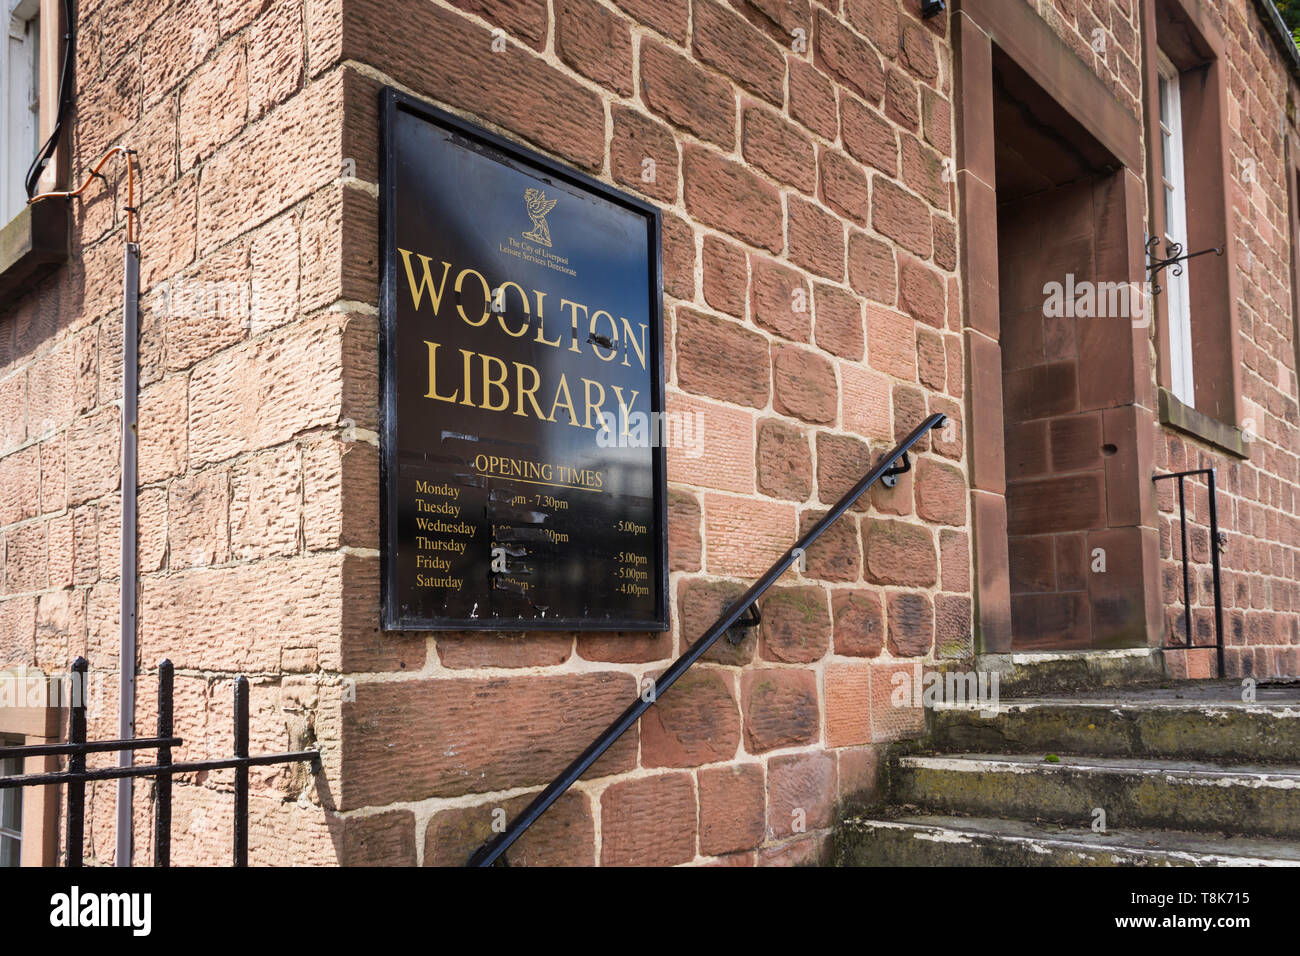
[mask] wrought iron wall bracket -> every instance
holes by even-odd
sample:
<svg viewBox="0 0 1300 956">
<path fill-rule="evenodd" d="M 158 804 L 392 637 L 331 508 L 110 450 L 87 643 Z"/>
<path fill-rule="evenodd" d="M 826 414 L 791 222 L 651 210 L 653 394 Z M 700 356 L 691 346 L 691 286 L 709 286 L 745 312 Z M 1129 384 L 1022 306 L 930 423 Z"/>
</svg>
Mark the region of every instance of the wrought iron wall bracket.
<svg viewBox="0 0 1300 956">
<path fill-rule="evenodd" d="M 1171 275 L 1178 276 L 1183 274 L 1182 263 L 1190 259 L 1211 253 L 1222 257 L 1224 250 L 1222 246 L 1210 248 L 1185 255 L 1181 243 L 1170 242 L 1166 244 L 1167 258 L 1158 257 L 1156 250 L 1160 243 L 1160 236 L 1151 236 L 1146 243 L 1148 279 L 1151 283 L 1152 294 L 1160 294 L 1164 288 L 1155 279 L 1164 269 L 1172 267 Z"/>
<path fill-rule="evenodd" d="M 898 458 L 894 460 L 894 464 L 882 474 L 881 482 L 885 487 L 892 488 L 896 487 L 898 482 L 898 476 L 911 470 L 911 463 L 908 454 L 906 452 Z M 901 461 L 901 466 L 897 463 Z"/>
<path fill-rule="evenodd" d="M 756 602 L 749 606 L 746 611 L 747 616 L 733 623 L 726 633 L 727 641 L 733 645 L 738 645 L 749 635 L 745 632 L 760 625 L 762 620 L 760 610 Z"/>
</svg>

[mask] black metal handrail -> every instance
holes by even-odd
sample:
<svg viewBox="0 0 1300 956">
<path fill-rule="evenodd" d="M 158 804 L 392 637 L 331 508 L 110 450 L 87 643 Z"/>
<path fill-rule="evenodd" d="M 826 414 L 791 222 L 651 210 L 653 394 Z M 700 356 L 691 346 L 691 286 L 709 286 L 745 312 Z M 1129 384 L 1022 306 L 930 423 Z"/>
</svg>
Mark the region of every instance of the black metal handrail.
<svg viewBox="0 0 1300 956">
<path fill-rule="evenodd" d="M 320 770 L 319 751 L 311 750 L 248 756 L 249 688 L 247 677 L 237 676 L 234 686 L 234 757 L 179 763 L 172 762 L 171 748 L 184 744 L 182 739 L 173 735 L 173 703 L 174 667 L 168 659 L 160 662 L 158 672 L 158 724 L 156 737 L 98 741 L 86 741 L 86 690 L 87 660 L 78 657 L 71 668 L 80 688 L 69 713 L 69 740 L 65 743 L 0 747 L 0 757 L 69 756 L 67 771 L 0 776 L 0 789 L 67 784 L 67 867 L 81 867 L 83 860 L 85 804 L 85 783 L 91 781 L 156 776 L 154 866 L 170 867 L 172 779 L 175 774 L 226 769 L 235 769 L 235 810 L 233 862 L 236 867 L 247 866 L 248 840 L 248 767 L 310 761 L 313 771 Z M 86 754 L 140 750 L 157 749 L 157 764 L 86 769 Z"/>
<path fill-rule="evenodd" d="M 929 430 L 941 427 L 947 419 L 942 413 L 930 416 L 884 457 L 750 587 L 742 596 L 732 603 L 706 632 L 656 680 L 651 693 L 641 695 L 590 745 L 519 813 L 502 832 L 479 848 L 467 862 L 467 866 L 491 866 L 616 741 L 724 634 L 730 629 L 831 524 L 879 479 L 905 472 L 910 468 L 909 451 Z"/>
<path fill-rule="evenodd" d="M 1220 548 L 1216 495 L 1216 470 L 1212 467 L 1172 473 L 1154 475 L 1152 481 L 1177 479 L 1181 540 L 1181 554 L 1183 574 L 1185 644 L 1161 644 L 1161 650 L 1185 650 L 1209 647 L 1194 644 L 1191 611 L 1189 555 L 1184 479 L 1201 474 L 1207 475 L 1210 546 L 1212 569 L 1218 677 L 1225 677 L 1225 654 L 1221 587 Z"/>
</svg>

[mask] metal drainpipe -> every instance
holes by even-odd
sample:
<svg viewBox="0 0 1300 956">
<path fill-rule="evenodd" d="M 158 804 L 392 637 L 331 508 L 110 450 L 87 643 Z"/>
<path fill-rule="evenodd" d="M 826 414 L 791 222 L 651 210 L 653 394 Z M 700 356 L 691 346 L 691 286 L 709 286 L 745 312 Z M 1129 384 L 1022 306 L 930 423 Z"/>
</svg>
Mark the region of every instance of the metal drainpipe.
<svg viewBox="0 0 1300 956">
<path fill-rule="evenodd" d="M 139 378 L 138 353 L 139 244 L 128 242 L 125 247 L 123 333 L 123 398 L 121 422 L 121 489 L 122 499 L 120 589 L 121 593 L 119 674 L 120 680 L 118 737 L 123 740 L 133 738 L 136 689 L 136 641 L 137 567 L 138 396 Z M 117 780 L 115 836 L 115 866 L 131 866 L 133 790 L 131 777 Z M 118 766 L 129 767 L 133 761 L 133 751 L 123 750 L 118 753 Z"/>
</svg>

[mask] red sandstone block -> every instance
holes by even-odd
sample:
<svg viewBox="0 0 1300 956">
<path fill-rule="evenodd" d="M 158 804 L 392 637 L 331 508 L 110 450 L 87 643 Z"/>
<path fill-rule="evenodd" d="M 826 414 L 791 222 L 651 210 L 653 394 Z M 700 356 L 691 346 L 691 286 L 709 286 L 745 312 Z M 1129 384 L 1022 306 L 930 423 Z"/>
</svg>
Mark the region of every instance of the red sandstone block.
<svg viewBox="0 0 1300 956">
<path fill-rule="evenodd" d="M 831 620 L 826 591 L 818 586 L 778 587 L 771 589 L 761 603 L 762 614 L 760 656 L 766 660 L 790 663 L 809 663 L 821 659 L 829 649 L 831 637 Z"/>
<path fill-rule="evenodd" d="M 886 115 L 905 129 L 916 131 L 919 120 L 918 92 L 917 85 L 900 70 L 891 66 L 886 69 L 886 87 L 884 107 Z"/>
<path fill-rule="evenodd" d="M 26 436 L 27 397 L 27 376 L 23 374 L 14 374 L 0 382 L 0 453 L 4 453 L 24 441 Z"/>
<path fill-rule="evenodd" d="M 409 810 L 395 810 L 359 817 L 346 818 L 336 826 L 342 837 L 338 849 L 338 864 L 348 866 L 414 866 L 416 862 L 415 843 L 415 814 Z"/>
<path fill-rule="evenodd" d="M 919 665 L 880 663 L 871 664 L 872 718 L 872 741 L 877 742 L 899 739 L 919 733 L 924 728 L 924 712 L 916 692 L 915 681 Z"/>
<path fill-rule="evenodd" d="M 270 11 L 258 18 L 248 33 L 249 120 L 261 116 L 297 92 L 304 65 L 303 12 L 301 5 L 293 0 L 275 0 Z"/>
<path fill-rule="evenodd" d="M 378 450 L 367 443 L 342 441 L 329 437 L 302 444 L 303 534 L 305 548 L 310 551 L 346 546 L 378 548 Z"/>
<path fill-rule="evenodd" d="M 773 348 L 774 408 L 779 412 L 813 423 L 833 423 L 838 411 L 838 390 L 834 364 L 823 356 L 813 351 L 792 346 L 779 344 Z"/>
<path fill-rule="evenodd" d="M 848 95 L 842 95 L 840 105 L 840 120 L 844 148 L 857 160 L 891 177 L 898 175 L 898 150 L 897 133 L 894 127 L 875 111 Z"/>
<path fill-rule="evenodd" d="M 15 665 L 35 663 L 35 618 L 37 602 L 35 598 L 23 596 L 0 600 L 0 651 L 4 660 Z"/>
<path fill-rule="evenodd" d="M 928 258 L 932 250 L 932 235 L 929 212 L 923 200 L 901 188 L 885 177 L 874 176 L 872 186 L 872 225 L 875 230 L 894 240 L 906 249 L 923 258 Z"/>
<path fill-rule="evenodd" d="M 824 504 L 831 505 L 855 486 L 870 469 L 873 463 L 870 448 L 866 443 L 853 437 L 822 432 L 817 434 L 817 455 L 818 497 Z M 865 510 L 868 506 L 868 499 L 860 498 L 857 503 L 858 509 Z"/>
<path fill-rule="evenodd" d="M 636 19 L 663 34 L 676 40 L 684 46 L 687 38 L 688 8 L 688 0 L 613 0 L 617 5 Z"/>
<path fill-rule="evenodd" d="M 613 131 L 610 146 L 610 170 L 615 180 L 663 202 L 674 203 L 678 194 L 679 162 L 677 145 L 672 133 L 668 128 L 641 114 L 616 104 L 612 107 Z"/>
<path fill-rule="evenodd" d="M 891 376 L 911 382 L 917 379 L 916 365 L 917 359 L 914 335 L 914 324 L 908 316 L 895 311 L 868 304 L 866 309 L 867 347 L 868 364 L 874 369 Z"/>
<path fill-rule="evenodd" d="M 197 0 L 190 4 L 176 5 L 165 10 L 144 34 L 141 52 L 145 104 L 151 106 L 161 99 L 208 57 L 219 41 L 216 0 Z"/>
<path fill-rule="evenodd" d="M 556 25 L 555 34 L 556 52 L 565 63 L 583 75 L 623 96 L 628 96 L 633 92 L 631 31 L 628 22 L 592 0 L 560 0 L 556 4 Z"/>
<path fill-rule="evenodd" d="M 662 249 L 665 292 L 672 297 L 689 300 L 695 296 L 695 271 L 696 255 L 693 229 L 687 221 L 671 213 L 665 213 L 662 218 Z M 670 368 L 673 354 L 672 345 L 667 328 L 665 334 L 665 349 L 666 363 Z"/>
<path fill-rule="evenodd" d="M 965 592 L 970 586 L 970 569 L 969 540 L 965 532 L 945 529 L 940 532 L 940 547 L 942 571 L 941 586 L 945 591 Z"/>
<path fill-rule="evenodd" d="M 745 20 L 715 0 L 696 0 L 692 5 L 692 48 L 695 55 L 703 62 L 730 76 L 751 92 L 778 106 L 784 103 L 785 58 L 779 48 Z"/>
<path fill-rule="evenodd" d="M 919 380 L 923 385 L 942 392 L 946 384 L 946 353 L 943 337 L 938 333 L 922 328 L 917 328 L 916 335 Z"/>
<path fill-rule="evenodd" d="M 927 521 L 940 524 L 964 526 L 966 522 L 966 502 L 967 490 L 965 476 L 961 470 L 952 465 L 926 458 L 918 463 L 915 484 L 915 497 L 918 516 Z"/>
<path fill-rule="evenodd" d="M 736 111 L 734 94 L 726 82 L 702 69 L 690 59 L 657 40 L 646 38 L 640 44 L 640 86 L 642 99 L 650 109 L 673 125 L 730 150 L 735 141 Z"/>
<path fill-rule="evenodd" d="M 904 23 L 902 30 L 902 44 L 899 56 L 899 61 L 915 75 L 926 80 L 934 80 L 938 73 L 938 57 L 935 50 L 936 40 L 925 27 L 918 23 Z"/>
<path fill-rule="evenodd" d="M 732 759 L 736 753 L 740 738 L 740 713 L 734 694 L 732 674 L 716 668 L 703 668 L 690 671 L 673 684 L 641 718 L 641 764 L 647 767 L 691 767 Z"/>
<path fill-rule="evenodd" d="M 248 67 L 245 44 L 233 43 L 225 46 L 217 56 L 199 68 L 182 89 L 177 119 L 181 169 L 187 171 L 214 154 L 217 149 L 234 138 L 245 126 L 248 97 Z"/>
<path fill-rule="evenodd" d="M 859 533 L 855 520 L 850 516 L 846 515 L 833 522 L 807 550 L 804 559 L 805 568 L 803 572 L 808 577 L 824 581 L 853 582 L 860 578 L 862 564 Z M 825 512 L 806 510 L 800 514 L 800 533 L 804 535 Z"/>
<path fill-rule="evenodd" d="M 5 552 L 4 581 L 5 591 L 10 594 L 43 590 L 48 586 L 48 522 L 41 521 L 26 524 L 8 531 L 4 538 Z"/>
<path fill-rule="evenodd" d="M 0 459 L 0 525 L 11 525 L 40 513 L 41 470 L 40 447 L 35 444 Z"/>
<path fill-rule="evenodd" d="M 897 520 L 870 518 L 863 522 L 863 546 L 866 559 L 866 576 L 873 583 L 920 587 L 931 587 L 937 579 L 937 562 L 931 530 L 925 527 Z"/>
<path fill-rule="evenodd" d="M 817 176 L 814 150 L 811 138 L 772 110 L 752 105 L 743 109 L 741 141 L 742 154 L 746 161 L 779 181 L 795 187 L 805 193 L 810 193 L 815 189 Z"/>
<path fill-rule="evenodd" d="M 501 27 L 516 37 L 539 49 L 544 48 L 548 25 L 547 5 L 545 0 L 453 0 L 455 5 L 484 19 L 494 27 Z"/>
<path fill-rule="evenodd" d="M 229 541 L 230 473 L 227 468 L 211 468 L 175 479 L 168 487 L 168 534 L 170 565 L 174 568 L 197 567 L 223 563 L 230 559 Z"/>
<path fill-rule="evenodd" d="M 556 775 L 634 698 L 636 681 L 629 673 L 597 672 L 550 677 L 523 675 L 509 677 L 357 682 L 355 702 L 343 704 L 343 784 L 340 806 L 351 807 L 539 785 Z M 628 732 L 589 772 L 589 777 L 625 772 L 634 766 L 638 733 Z"/>
<path fill-rule="evenodd" d="M 779 254 L 784 247 L 782 202 L 778 190 L 742 165 L 699 146 L 687 145 L 684 150 L 685 203 L 689 213 L 705 224 L 719 229 L 751 245 Z"/>
<path fill-rule="evenodd" d="M 666 866 L 688 862 L 696 856 L 697 807 L 694 781 L 689 773 L 672 773 L 618 782 L 609 786 L 601 796 L 601 865 L 648 866 Z"/>
<path fill-rule="evenodd" d="M 341 578 L 342 558 L 335 554 L 316 557 L 270 561 L 221 569 L 201 568 L 158 577 L 144 576 L 141 585 L 141 644 L 155 648 L 159 658 L 170 657 L 178 669 L 272 672 L 278 669 L 281 647 L 322 645 L 321 635 L 337 633 L 344 618 Z M 337 659 L 337 652 L 326 643 L 321 650 L 323 660 Z M 106 622 L 105 639 L 115 640 Z M 111 595 L 106 593 L 106 600 L 111 608 Z"/>
<path fill-rule="evenodd" d="M 205 253 L 248 229 L 250 224 L 262 222 L 306 196 L 338 175 L 341 164 L 339 145 L 344 113 L 344 84 L 342 72 L 313 83 L 297 97 L 273 110 L 264 121 L 249 127 L 237 140 L 206 164 L 198 193 L 199 249 Z"/>
<path fill-rule="evenodd" d="M 840 377 L 842 385 L 842 415 L 844 428 L 867 438 L 878 439 L 891 439 L 893 434 L 891 419 L 892 403 L 889 378 L 853 362 L 840 363 Z"/>
<path fill-rule="evenodd" d="M 761 844 L 764 838 L 766 800 L 763 765 L 755 763 L 732 764 L 726 766 L 699 770 L 698 775 L 699 799 L 699 830 L 700 852 L 707 855 L 722 855 L 750 849 Z"/>
<path fill-rule="evenodd" d="M 668 412 L 671 417 L 668 431 L 670 445 L 666 451 L 669 481 L 739 493 L 752 493 L 755 482 L 754 435 L 754 416 L 752 412 L 672 391 L 668 400 Z M 694 363 L 696 353 L 693 348 L 688 354 Z M 694 384 L 696 376 L 693 370 L 688 377 Z"/>
<path fill-rule="evenodd" d="M 816 742 L 820 731 L 820 706 L 816 674 L 810 670 L 790 668 L 751 668 L 743 672 L 741 680 L 741 700 L 744 717 L 745 749 L 752 754 L 780 748 Z"/>
<path fill-rule="evenodd" d="M 825 828 L 830 825 L 837 792 L 835 757 L 828 753 L 809 753 L 774 757 L 768 763 L 768 833 L 775 839 Z"/>
<path fill-rule="evenodd" d="M 25 387 L 26 411 L 26 428 L 22 427 L 24 389 L 21 374 L 12 378 L 13 392 L 3 397 L 16 401 L 14 424 L 11 429 L 11 443 L 18 444 L 23 434 L 38 437 L 65 425 L 77 414 L 87 411 L 94 406 L 98 374 L 97 337 L 93 331 L 88 334 L 60 344 L 28 366 Z"/>
<path fill-rule="evenodd" d="M 886 57 L 893 59 L 896 55 L 900 39 L 898 5 L 895 0 L 845 0 L 844 13 L 849 23 L 857 30 L 868 38 Z"/>
<path fill-rule="evenodd" d="M 844 216 L 863 226 L 867 225 L 870 209 L 870 188 L 866 174 L 862 167 L 846 154 L 824 146 L 819 152 L 820 182 L 820 196 L 826 204 Z"/>
<path fill-rule="evenodd" d="M 39 446 L 41 491 L 40 496 L 41 511 L 45 513 L 64 510 L 67 506 L 67 480 L 66 435 L 58 435 Z"/>
<path fill-rule="evenodd" d="M 934 644 L 934 614 L 930 598 L 923 593 L 892 592 L 887 597 L 888 643 L 891 654 L 896 657 L 924 657 Z"/>
<path fill-rule="evenodd" d="M 714 309 L 744 319 L 746 315 L 747 290 L 749 286 L 747 258 L 741 247 L 718 236 L 709 235 L 704 238 L 702 253 L 703 291 L 706 302 Z"/>
<path fill-rule="evenodd" d="M 684 647 L 703 636 L 723 613 L 732 609 L 735 601 L 745 592 L 746 586 L 734 581 L 720 581 L 683 579 L 679 584 L 676 603 L 677 629 Z M 745 665 L 753 659 L 756 640 L 751 629 L 734 632 L 742 637 L 736 644 L 732 644 L 729 636 L 718 641 L 700 660 L 732 665 Z"/>
<path fill-rule="evenodd" d="M 678 380 L 684 390 L 740 404 L 760 408 L 768 402 L 769 383 L 764 371 L 768 366 L 768 342 L 764 337 L 732 321 L 707 315 L 681 305 L 677 310 L 678 323 L 675 338 Z"/>
<path fill-rule="evenodd" d="M 795 270 L 766 257 L 750 256 L 750 269 L 753 275 L 751 286 L 751 308 L 754 322 L 788 340 L 807 342 L 810 335 L 813 305 L 808 283 L 804 276 Z"/>
<path fill-rule="evenodd" d="M 787 197 L 788 221 L 789 259 L 797 265 L 815 274 L 839 281 L 843 279 L 845 270 L 845 248 L 844 227 L 840 221 L 817 205 L 791 195 Z"/>
<path fill-rule="evenodd" d="M 947 305 L 944 278 L 934 269 L 908 256 L 901 256 L 899 274 L 900 279 L 899 302 L 900 309 L 920 321 L 937 328 L 944 328 Z"/>
<path fill-rule="evenodd" d="M 850 657 L 877 657 L 884 645 L 884 613 L 880 600 L 880 593 L 864 591 L 836 591 L 831 601 L 832 612 L 835 617 L 835 653 Z"/>
<path fill-rule="evenodd" d="M 300 450 L 296 445 L 287 445 L 245 458 L 231 468 L 229 486 L 229 520 L 230 554 L 234 560 L 246 560 L 291 554 L 298 550 L 298 539 L 303 509 L 303 469 Z"/>
<path fill-rule="evenodd" d="M 796 525 L 794 505 L 713 493 L 705 494 L 705 526 L 706 568 L 711 574 L 749 577 L 759 575 L 788 548 L 794 539 Z"/>
<path fill-rule="evenodd" d="M 273 333 L 268 337 L 227 350 L 196 368 L 190 379 L 189 402 L 190 429 L 189 452 L 191 466 L 223 460 L 241 452 L 276 444 L 303 430 L 333 424 L 340 418 L 342 397 L 342 342 L 348 319 L 340 314 L 332 314 Z"/>
<path fill-rule="evenodd" d="M 590 801 L 586 794 L 571 790 L 558 799 L 503 856 L 508 866 L 590 866 L 595 864 L 595 833 Z M 501 831 L 502 826 L 516 817 L 533 798 L 532 793 L 507 800 L 490 801 L 469 807 L 456 807 L 435 812 L 428 823 L 425 833 L 423 862 L 425 866 L 463 866 L 472 853 Z"/>
<path fill-rule="evenodd" d="M 814 132 L 833 141 L 838 134 L 838 112 L 835 90 L 831 82 L 813 65 L 799 58 L 789 58 L 789 109 L 792 116 Z"/>
<path fill-rule="evenodd" d="M 863 233 L 853 232 L 850 237 L 848 249 L 848 276 L 850 284 L 856 292 L 869 300 L 892 307 L 896 303 L 897 291 L 896 264 L 893 250 L 886 244 Z"/>
<path fill-rule="evenodd" d="M 901 135 L 903 180 L 907 187 L 921 195 L 931 207 L 945 214 L 951 211 L 953 187 L 945 178 L 944 157 L 913 135 L 905 134 Z M 950 250 L 950 255 L 956 250 Z"/>
<path fill-rule="evenodd" d="M 142 484 L 147 484 L 179 474 L 184 470 L 188 455 L 187 381 L 185 375 L 174 375 L 146 389 L 141 393 L 139 403 L 139 476 Z"/>
<path fill-rule="evenodd" d="M 824 676 L 826 701 L 826 742 L 829 747 L 851 746 L 869 743 L 871 739 L 871 696 L 870 665 L 865 662 L 827 663 Z"/>
<path fill-rule="evenodd" d="M 679 571 L 697 571 L 701 569 L 702 555 L 702 509 L 696 493 L 683 489 L 670 488 L 668 498 L 668 542 L 670 570 Z"/>
<path fill-rule="evenodd" d="M 838 751 L 838 774 L 839 794 L 841 800 L 853 800 L 860 803 L 869 803 L 879 799 L 879 783 L 882 760 L 881 748 L 869 745 L 861 747 L 846 748 Z"/>
<path fill-rule="evenodd" d="M 879 103 L 884 91 L 884 76 L 880 58 L 865 40 L 839 22 L 829 12 L 817 10 L 815 47 L 817 64 L 835 76 L 838 81 L 870 101 Z"/>
<path fill-rule="evenodd" d="M 812 465 L 808 439 L 801 428 L 782 419 L 764 419 L 759 423 L 756 456 L 757 482 L 759 490 L 768 495 L 804 502 L 812 492 Z"/>
<path fill-rule="evenodd" d="M 618 633 L 580 633 L 577 637 L 576 647 L 577 655 L 585 660 L 615 663 L 642 663 L 667 660 L 672 657 L 674 650 L 673 636 L 670 632 Z"/>
<path fill-rule="evenodd" d="M 935 597 L 935 642 L 936 652 L 940 657 L 955 658 L 969 657 L 974 651 L 974 645 L 972 629 L 972 603 L 969 597 L 942 594 Z"/>
<path fill-rule="evenodd" d="M 91 416 L 79 419 L 69 427 L 67 441 L 69 469 L 68 482 L 69 504 L 76 505 L 116 490 L 119 483 L 119 451 L 120 441 L 119 412 L 116 407 L 107 407 Z"/>
</svg>

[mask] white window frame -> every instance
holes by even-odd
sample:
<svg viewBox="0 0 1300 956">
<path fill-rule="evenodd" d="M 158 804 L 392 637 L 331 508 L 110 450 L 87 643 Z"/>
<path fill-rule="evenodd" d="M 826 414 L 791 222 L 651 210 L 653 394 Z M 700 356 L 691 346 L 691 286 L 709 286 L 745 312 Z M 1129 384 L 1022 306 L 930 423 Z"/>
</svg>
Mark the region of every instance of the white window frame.
<svg viewBox="0 0 1300 956">
<path fill-rule="evenodd" d="M 1165 221 L 1164 238 L 1167 245 L 1177 243 L 1187 252 L 1186 186 L 1179 72 L 1168 58 L 1158 54 L 1158 89 L 1162 166 L 1162 188 L 1165 201 Z M 1173 267 L 1163 273 L 1160 280 L 1167 294 L 1171 390 L 1176 398 L 1189 408 L 1195 406 L 1189 277 L 1186 270 L 1192 265 L 1184 261 L 1177 267 L 1182 274 L 1176 274 Z"/>
<path fill-rule="evenodd" d="M 5 31 L 0 37 L 0 227 L 14 218 L 26 205 L 25 176 L 39 147 L 41 74 L 41 0 L 0 0 L 0 19 Z"/>
</svg>

